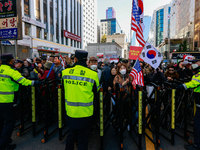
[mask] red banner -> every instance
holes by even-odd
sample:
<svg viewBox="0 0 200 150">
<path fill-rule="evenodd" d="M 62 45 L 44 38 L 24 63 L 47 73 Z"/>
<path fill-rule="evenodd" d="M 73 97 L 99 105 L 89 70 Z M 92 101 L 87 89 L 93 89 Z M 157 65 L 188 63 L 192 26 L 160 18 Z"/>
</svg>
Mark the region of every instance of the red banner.
<svg viewBox="0 0 200 150">
<path fill-rule="evenodd" d="M 137 60 L 138 57 L 139 59 L 140 54 L 143 49 L 143 47 L 134 46 L 130 46 L 129 57 L 129 59 L 133 60 Z M 141 60 L 140 58 L 139 60 Z"/>
<path fill-rule="evenodd" d="M 65 30 L 62 32 L 64 32 L 64 36 L 68 38 L 76 41 L 81 42 L 81 37 L 74 34 Z"/>
</svg>

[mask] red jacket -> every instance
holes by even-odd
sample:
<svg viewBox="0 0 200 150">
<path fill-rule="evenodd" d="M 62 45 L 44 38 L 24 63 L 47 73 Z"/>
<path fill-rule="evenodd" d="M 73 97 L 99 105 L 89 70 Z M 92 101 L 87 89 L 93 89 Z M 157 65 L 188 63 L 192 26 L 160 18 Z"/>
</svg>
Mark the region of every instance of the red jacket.
<svg viewBox="0 0 200 150">
<path fill-rule="evenodd" d="M 51 72 L 49 75 L 48 79 L 54 80 L 55 78 L 55 74 L 53 70 L 53 68 Z M 48 74 L 49 70 L 45 70 L 47 71 L 44 71 L 44 74 L 39 78 L 41 79 L 45 79 Z"/>
</svg>

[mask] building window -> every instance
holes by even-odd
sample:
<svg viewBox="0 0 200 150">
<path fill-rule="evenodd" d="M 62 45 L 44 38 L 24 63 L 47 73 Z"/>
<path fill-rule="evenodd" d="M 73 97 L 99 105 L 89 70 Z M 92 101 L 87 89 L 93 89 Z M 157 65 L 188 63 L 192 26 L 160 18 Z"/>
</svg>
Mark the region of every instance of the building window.
<svg viewBox="0 0 200 150">
<path fill-rule="evenodd" d="M 30 13 L 29 0 L 24 0 L 24 12 L 25 16 L 26 16 L 30 17 Z"/>
<path fill-rule="evenodd" d="M 41 38 L 41 28 L 40 27 L 36 27 L 37 34 L 37 38 Z"/>
<path fill-rule="evenodd" d="M 25 35 L 29 35 L 30 37 L 31 33 L 31 24 L 27 23 L 25 23 Z"/>
<path fill-rule="evenodd" d="M 54 32 L 54 28 L 53 15 L 53 0 L 50 0 L 50 41 L 53 41 Z"/>
<path fill-rule="evenodd" d="M 40 0 L 36 0 L 36 20 L 40 21 Z"/>
<path fill-rule="evenodd" d="M 46 32 L 44 32 L 44 39 L 47 40 L 48 33 Z"/>
<path fill-rule="evenodd" d="M 66 45 L 68 45 L 68 38 L 66 38 Z"/>
<path fill-rule="evenodd" d="M 44 19 L 44 23 L 47 23 L 47 0 L 43 0 L 43 5 Z"/>
</svg>

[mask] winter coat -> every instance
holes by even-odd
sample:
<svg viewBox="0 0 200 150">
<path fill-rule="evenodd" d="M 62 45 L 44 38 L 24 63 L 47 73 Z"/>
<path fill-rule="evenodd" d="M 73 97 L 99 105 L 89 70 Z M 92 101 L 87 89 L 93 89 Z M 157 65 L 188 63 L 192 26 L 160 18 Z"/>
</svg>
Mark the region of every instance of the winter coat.
<svg viewBox="0 0 200 150">
<path fill-rule="evenodd" d="M 58 66 L 54 66 L 53 69 L 55 74 L 55 78 L 59 80 L 60 78 L 61 80 L 61 76 L 59 77 L 58 75 L 60 74 L 61 75 L 63 68 L 61 64 Z"/>
<path fill-rule="evenodd" d="M 108 65 L 106 65 L 101 69 L 103 70 L 102 75 L 102 79 L 103 87 L 105 90 L 106 92 L 108 89 L 108 81 L 111 75 L 110 68 Z"/>
<path fill-rule="evenodd" d="M 54 80 L 55 79 L 55 75 L 53 69 L 52 70 L 48 78 L 51 80 Z M 40 79 L 45 79 L 48 74 L 49 70 L 45 70 L 43 76 L 40 77 Z"/>
<path fill-rule="evenodd" d="M 173 74 L 171 74 L 170 75 L 169 70 L 163 75 L 167 78 L 168 77 L 170 77 L 174 79 L 179 79 L 179 75 L 175 70 Z"/>
<path fill-rule="evenodd" d="M 17 69 L 21 74 L 23 76 L 27 78 L 29 77 L 29 71 L 27 66 L 24 66 L 22 67 L 18 69 Z"/>
</svg>

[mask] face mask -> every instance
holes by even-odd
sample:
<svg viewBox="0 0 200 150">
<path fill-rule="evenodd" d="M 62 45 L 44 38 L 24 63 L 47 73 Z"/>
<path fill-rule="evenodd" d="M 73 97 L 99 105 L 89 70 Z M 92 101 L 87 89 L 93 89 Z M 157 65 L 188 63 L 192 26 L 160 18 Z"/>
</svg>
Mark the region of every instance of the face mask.
<svg viewBox="0 0 200 150">
<path fill-rule="evenodd" d="M 96 70 L 97 69 L 97 65 L 92 65 L 89 67 L 93 70 Z"/>
<path fill-rule="evenodd" d="M 119 72 L 123 75 L 127 74 L 126 73 L 126 69 L 123 69 Z"/>
<path fill-rule="evenodd" d="M 192 64 L 192 69 L 196 69 L 198 66 L 198 64 Z"/>
</svg>

